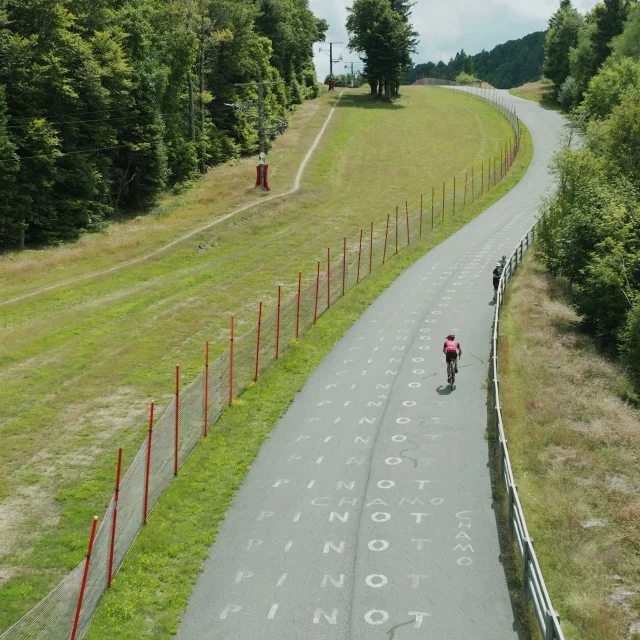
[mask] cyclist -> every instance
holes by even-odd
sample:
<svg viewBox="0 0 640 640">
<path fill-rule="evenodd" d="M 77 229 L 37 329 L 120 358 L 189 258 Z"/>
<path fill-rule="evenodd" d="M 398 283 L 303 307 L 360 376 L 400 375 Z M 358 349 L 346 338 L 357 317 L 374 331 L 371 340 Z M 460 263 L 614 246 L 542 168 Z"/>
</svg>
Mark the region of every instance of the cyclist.
<svg viewBox="0 0 640 640">
<path fill-rule="evenodd" d="M 507 260 L 507 256 L 505 255 L 503 255 L 500 261 L 501 266 L 502 264 L 503 270 L 506 265 Z"/>
<path fill-rule="evenodd" d="M 460 358 L 462 354 L 461 346 L 458 341 L 456 341 L 454 334 L 449 334 L 443 345 L 443 353 L 445 354 L 447 366 L 447 371 L 448 381 L 451 382 L 452 378 L 452 370 L 456 373 L 458 372 L 457 361 L 459 356 Z"/>
<path fill-rule="evenodd" d="M 502 275 L 504 269 L 504 265 L 500 262 L 498 262 L 493 270 L 493 274 L 494 300 L 498 299 L 497 298 L 497 293 L 499 285 L 500 279 Z"/>
</svg>

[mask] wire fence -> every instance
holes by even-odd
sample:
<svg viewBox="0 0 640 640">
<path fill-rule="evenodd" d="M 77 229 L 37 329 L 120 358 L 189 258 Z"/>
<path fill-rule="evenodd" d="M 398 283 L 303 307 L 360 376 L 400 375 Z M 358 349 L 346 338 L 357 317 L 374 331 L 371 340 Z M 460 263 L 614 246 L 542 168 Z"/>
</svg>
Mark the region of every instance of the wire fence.
<svg viewBox="0 0 640 640">
<path fill-rule="evenodd" d="M 516 247 L 511 255 L 501 278 L 498 290 L 492 342 L 492 358 L 493 384 L 496 418 L 499 446 L 499 464 L 500 474 L 506 490 L 509 532 L 515 542 L 521 559 L 523 594 L 525 599 L 531 603 L 543 640 L 564 640 L 558 613 L 553 609 L 533 545 L 533 540 L 529 535 L 512 468 L 502 418 L 502 412 L 500 404 L 498 368 L 498 348 L 500 313 L 507 284 L 521 263 L 525 253 L 534 241 L 539 221 L 537 221 Z"/>
<path fill-rule="evenodd" d="M 229 345 L 218 358 L 209 363 L 208 342 L 206 346 L 205 369 L 182 390 L 177 366 L 175 396 L 154 425 L 154 404 L 151 405 L 147 437 L 124 476 L 120 478 L 122 450 L 119 450 L 114 495 L 99 526 L 97 517 L 93 520 L 86 558 L 35 607 L 0 636 L 0 640 L 77 640 L 86 634 L 101 597 L 122 565 L 127 553 L 159 499 L 186 460 L 228 406 L 278 358 L 290 344 L 316 323 L 320 316 L 344 296 L 346 292 L 405 248 L 418 242 L 502 181 L 517 158 L 521 137 L 520 125 L 516 112 L 499 101 L 482 97 L 501 111 L 513 126 L 514 135 L 493 157 L 421 196 L 419 210 L 406 202 L 376 228 L 373 222 L 350 244 L 345 237 L 339 252 L 329 250 L 317 264 L 312 281 L 303 287 L 301 272 L 295 294 L 283 300 L 279 286 L 276 308 L 265 314 L 262 302 L 257 305 L 255 326 L 236 338 L 233 317 L 231 321 Z"/>
</svg>

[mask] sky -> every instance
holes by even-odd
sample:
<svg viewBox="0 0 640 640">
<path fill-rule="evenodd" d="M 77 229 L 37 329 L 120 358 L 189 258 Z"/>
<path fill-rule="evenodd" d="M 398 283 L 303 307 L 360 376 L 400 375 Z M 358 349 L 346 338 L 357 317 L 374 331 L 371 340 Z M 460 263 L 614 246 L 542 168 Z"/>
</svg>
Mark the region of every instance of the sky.
<svg viewBox="0 0 640 640">
<path fill-rule="evenodd" d="M 420 42 L 414 60 L 416 64 L 442 60 L 446 62 L 463 48 L 469 55 L 479 53 L 483 49 L 488 50 L 509 40 L 516 39 L 537 31 L 545 30 L 549 19 L 559 6 L 559 0 L 417 0 L 413 10 L 412 23 L 419 36 Z M 358 60 L 357 55 L 350 53 L 347 47 L 348 37 L 345 27 L 347 16 L 347 7 L 351 6 L 353 0 L 310 0 L 310 7 L 316 16 L 328 20 L 327 42 L 314 46 L 316 68 L 320 81 L 324 80 L 329 71 L 328 41 L 345 43 L 334 47 L 334 60 L 342 56 L 343 63 L 334 64 L 334 74 L 344 73 L 344 62 Z M 573 0 L 573 4 L 580 12 L 584 13 L 597 5 L 597 0 Z"/>
</svg>

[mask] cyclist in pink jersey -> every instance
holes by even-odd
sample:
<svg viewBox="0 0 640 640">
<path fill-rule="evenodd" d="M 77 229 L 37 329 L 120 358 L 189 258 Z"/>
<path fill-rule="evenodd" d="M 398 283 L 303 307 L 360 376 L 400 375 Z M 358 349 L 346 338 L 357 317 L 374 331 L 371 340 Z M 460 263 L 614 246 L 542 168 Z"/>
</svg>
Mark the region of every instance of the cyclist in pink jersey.
<svg viewBox="0 0 640 640">
<path fill-rule="evenodd" d="M 459 357 L 461 357 L 462 353 L 460 344 L 455 338 L 455 334 L 449 334 L 443 345 L 443 353 L 445 354 L 447 366 L 448 380 L 451 381 L 452 375 L 452 369 L 456 374 L 458 371 L 457 362 Z"/>
</svg>

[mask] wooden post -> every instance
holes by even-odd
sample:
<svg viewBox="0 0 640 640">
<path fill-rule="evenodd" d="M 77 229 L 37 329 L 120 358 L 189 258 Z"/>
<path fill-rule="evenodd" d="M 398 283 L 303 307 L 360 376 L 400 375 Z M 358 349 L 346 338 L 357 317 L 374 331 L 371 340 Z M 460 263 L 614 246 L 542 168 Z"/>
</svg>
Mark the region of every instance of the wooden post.
<svg viewBox="0 0 640 640">
<path fill-rule="evenodd" d="M 419 238 L 423 237 L 422 236 L 423 224 L 423 194 L 421 194 L 420 215 Z"/>
<path fill-rule="evenodd" d="M 481 183 L 481 196 L 483 196 L 484 192 L 484 162 L 482 162 L 482 166 Z"/>
<path fill-rule="evenodd" d="M 407 246 L 411 245 L 410 244 L 410 227 L 409 216 L 408 207 L 408 203 L 407 201 L 405 202 L 406 216 L 407 238 Z"/>
<path fill-rule="evenodd" d="M 443 186 L 442 205 L 442 221 L 444 221 L 445 215 L 445 198 L 446 182 L 443 182 Z"/>
<path fill-rule="evenodd" d="M 399 253 L 398 252 L 398 230 L 399 212 L 399 208 L 400 207 L 396 206 L 396 214 L 395 235 L 395 254 Z"/>
<path fill-rule="evenodd" d="M 472 204 L 475 200 L 475 189 L 474 172 L 474 168 L 472 165 Z"/>
<path fill-rule="evenodd" d="M 435 187 L 433 187 L 432 189 L 432 193 L 431 220 L 431 228 L 433 231 L 434 227 L 434 221 L 435 201 Z"/>
<path fill-rule="evenodd" d="M 454 181 L 453 196 L 453 214 L 455 217 L 456 209 L 456 189 L 457 191 L 456 182 L 456 178 L 454 175 L 453 183 Z"/>
<path fill-rule="evenodd" d="M 467 196 L 468 182 L 468 170 L 465 174 L 465 185 L 464 194 L 463 209 L 467 208 L 466 207 Z"/>
</svg>

